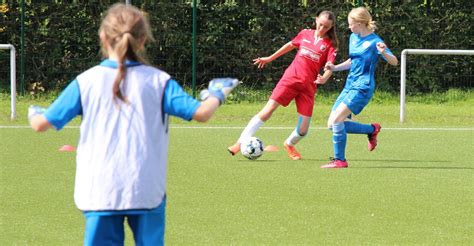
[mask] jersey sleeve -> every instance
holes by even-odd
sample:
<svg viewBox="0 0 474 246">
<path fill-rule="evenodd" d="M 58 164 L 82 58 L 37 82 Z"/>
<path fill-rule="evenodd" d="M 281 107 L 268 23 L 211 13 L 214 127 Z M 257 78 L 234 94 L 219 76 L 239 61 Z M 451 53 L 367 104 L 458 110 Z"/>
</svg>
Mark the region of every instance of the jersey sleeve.
<svg viewBox="0 0 474 246">
<path fill-rule="evenodd" d="M 387 46 L 385 50 L 388 54 L 389 54 L 393 56 L 394 56 L 390 49 Z M 376 43 L 380 42 L 382 43 L 386 43 L 380 38 L 377 39 L 375 44 L 376 46 Z M 377 54 L 379 55 L 386 61 L 385 57 L 378 51 L 378 48 L 377 50 Z"/>
<path fill-rule="evenodd" d="M 44 116 L 53 127 L 58 130 L 62 129 L 66 124 L 78 115 L 82 115 L 82 108 L 80 92 L 78 81 L 74 79 L 67 87 L 45 112 Z"/>
<path fill-rule="evenodd" d="M 334 48 L 332 44 L 329 47 L 327 54 L 326 64 L 328 62 L 330 62 L 334 64 L 336 59 L 337 53 L 336 49 Z"/>
<path fill-rule="evenodd" d="M 165 89 L 163 99 L 163 111 L 168 114 L 181 118 L 185 120 L 190 121 L 194 115 L 201 103 L 195 99 L 185 92 L 181 86 L 174 80 L 170 79 L 167 83 Z"/>
<path fill-rule="evenodd" d="M 303 34 L 304 30 L 303 30 L 299 32 L 297 36 L 293 38 L 291 42 L 293 46 L 299 47 L 301 43 L 303 38 Z"/>
</svg>

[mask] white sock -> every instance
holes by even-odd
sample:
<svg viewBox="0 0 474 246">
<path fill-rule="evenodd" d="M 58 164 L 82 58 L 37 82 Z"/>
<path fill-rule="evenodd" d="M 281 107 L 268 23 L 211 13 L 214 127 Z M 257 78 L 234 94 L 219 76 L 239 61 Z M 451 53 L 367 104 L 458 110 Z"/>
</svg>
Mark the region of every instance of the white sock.
<svg viewBox="0 0 474 246">
<path fill-rule="evenodd" d="M 246 139 L 252 137 L 259 128 L 264 122 L 256 115 L 250 120 L 248 124 L 245 128 L 241 134 L 241 135 L 238 140 L 239 143 L 241 143 Z"/>
<path fill-rule="evenodd" d="M 286 140 L 285 142 L 287 145 L 291 145 L 292 146 L 297 144 L 304 136 L 300 135 L 297 131 L 296 129 L 295 129 Z"/>
</svg>

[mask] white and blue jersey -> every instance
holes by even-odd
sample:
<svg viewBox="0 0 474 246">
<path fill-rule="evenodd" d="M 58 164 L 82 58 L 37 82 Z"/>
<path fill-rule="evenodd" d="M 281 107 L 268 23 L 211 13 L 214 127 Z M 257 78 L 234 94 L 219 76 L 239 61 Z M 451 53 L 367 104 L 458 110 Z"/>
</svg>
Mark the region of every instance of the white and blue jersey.
<svg viewBox="0 0 474 246">
<path fill-rule="evenodd" d="M 190 121 L 201 103 L 188 95 L 170 75 L 156 68 L 135 62 L 126 62 L 126 83 L 120 88 L 130 103 L 117 102 L 113 95 L 112 88 L 117 72 L 117 62 L 110 60 L 105 60 L 99 65 L 91 68 L 78 76 L 67 87 L 44 114 L 49 123 L 57 129 L 61 129 L 74 117 L 81 115 L 80 138 L 77 150 L 77 162 L 74 197 L 77 207 L 84 211 L 106 211 L 147 210 L 157 208 L 164 200 L 166 188 L 166 168 L 168 148 L 168 114 Z"/>
</svg>

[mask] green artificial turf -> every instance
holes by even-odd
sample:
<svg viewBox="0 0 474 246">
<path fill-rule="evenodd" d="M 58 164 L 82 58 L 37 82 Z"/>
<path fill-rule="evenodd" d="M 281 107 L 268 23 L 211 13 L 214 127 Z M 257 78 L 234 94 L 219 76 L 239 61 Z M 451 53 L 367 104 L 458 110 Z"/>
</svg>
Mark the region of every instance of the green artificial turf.
<svg viewBox="0 0 474 246">
<path fill-rule="evenodd" d="M 408 104 L 407 123 L 399 124 L 399 107 L 396 103 L 372 104 L 356 119 L 362 122 L 381 122 L 383 127 L 379 137 L 379 146 L 372 152 L 367 151 L 367 137 L 362 135 L 349 135 L 347 149 L 349 169 L 329 170 L 319 168 L 332 154 L 331 132 L 324 129 L 331 104 L 317 104 L 310 134 L 297 146 L 304 158 L 300 161 L 291 161 L 282 149 L 282 144 L 296 123 L 294 105 L 279 109 L 256 135 L 266 143 L 280 147 L 280 151 L 266 153 L 257 161 L 250 161 L 240 156 L 230 156 L 225 149 L 234 142 L 249 119 L 263 107 L 262 103 L 225 104 L 208 124 L 189 123 L 173 118 L 170 128 L 170 143 L 168 169 L 166 243 L 170 245 L 287 244 L 332 245 L 388 244 L 468 245 L 473 243 L 474 219 L 472 208 L 474 201 L 474 128 L 474 114 L 471 104 Z M 0 99 L 0 213 L 0 245 L 82 245 L 85 218 L 75 207 L 73 197 L 75 166 L 75 153 L 59 152 L 61 145 L 77 145 L 80 119 L 76 119 L 69 125 L 77 127 L 38 134 L 27 128 L 26 109 L 32 101 L 25 100 L 18 102 L 18 119 L 9 121 L 9 101 Z M 127 245 L 133 245 L 130 231 L 127 230 Z M 49 102 L 34 102 L 46 106 Z"/>
</svg>

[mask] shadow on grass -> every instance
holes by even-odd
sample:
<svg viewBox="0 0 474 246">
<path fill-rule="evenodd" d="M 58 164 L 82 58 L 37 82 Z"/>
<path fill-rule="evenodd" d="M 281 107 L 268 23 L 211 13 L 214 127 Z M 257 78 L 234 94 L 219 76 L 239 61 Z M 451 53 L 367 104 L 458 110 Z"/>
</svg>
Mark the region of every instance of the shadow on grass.
<svg viewBox="0 0 474 246">
<path fill-rule="evenodd" d="M 396 159 L 386 160 L 375 159 L 367 160 L 356 159 L 352 162 L 378 162 L 389 163 L 388 165 L 374 166 L 355 166 L 353 165 L 349 168 L 368 169 L 437 169 L 444 170 L 457 169 L 474 170 L 474 167 L 444 166 L 407 166 L 406 163 L 452 163 L 452 161 L 442 160 L 394 160 Z M 402 163 L 399 165 L 392 165 L 395 163 Z"/>
<path fill-rule="evenodd" d="M 449 167 L 429 166 L 368 166 L 364 167 L 350 166 L 350 168 L 363 169 L 430 169 L 449 170 L 456 170 L 454 169 L 463 170 L 474 170 L 474 168 L 470 167 Z"/>
<path fill-rule="evenodd" d="M 360 169 L 419 169 L 458 170 L 474 170 L 474 167 L 463 167 L 455 166 L 451 167 L 447 166 L 407 166 L 408 163 L 450 163 L 453 161 L 441 160 L 409 160 L 387 159 L 383 160 L 379 159 L 354 159 L 349 161 L 349 168 Z M 309 164 L 322 165 L 330 161 L 327 159 L 303 159 L 299 161 L 294 161 L 287 159 L 264 159 L 252 160 L 242 159 L 237 162 L 249 162 L 257 164 L 270 163 L 278 163 L 285 162 L 297 164 Z M 388 165 L 372 166 L 359 166 L 353 163 L 358 163 L 360 162 L 378 162 L 389 163 Z M 400 163 L 400 165 L 394 165 L 394 163 Z"/>
</svg>

